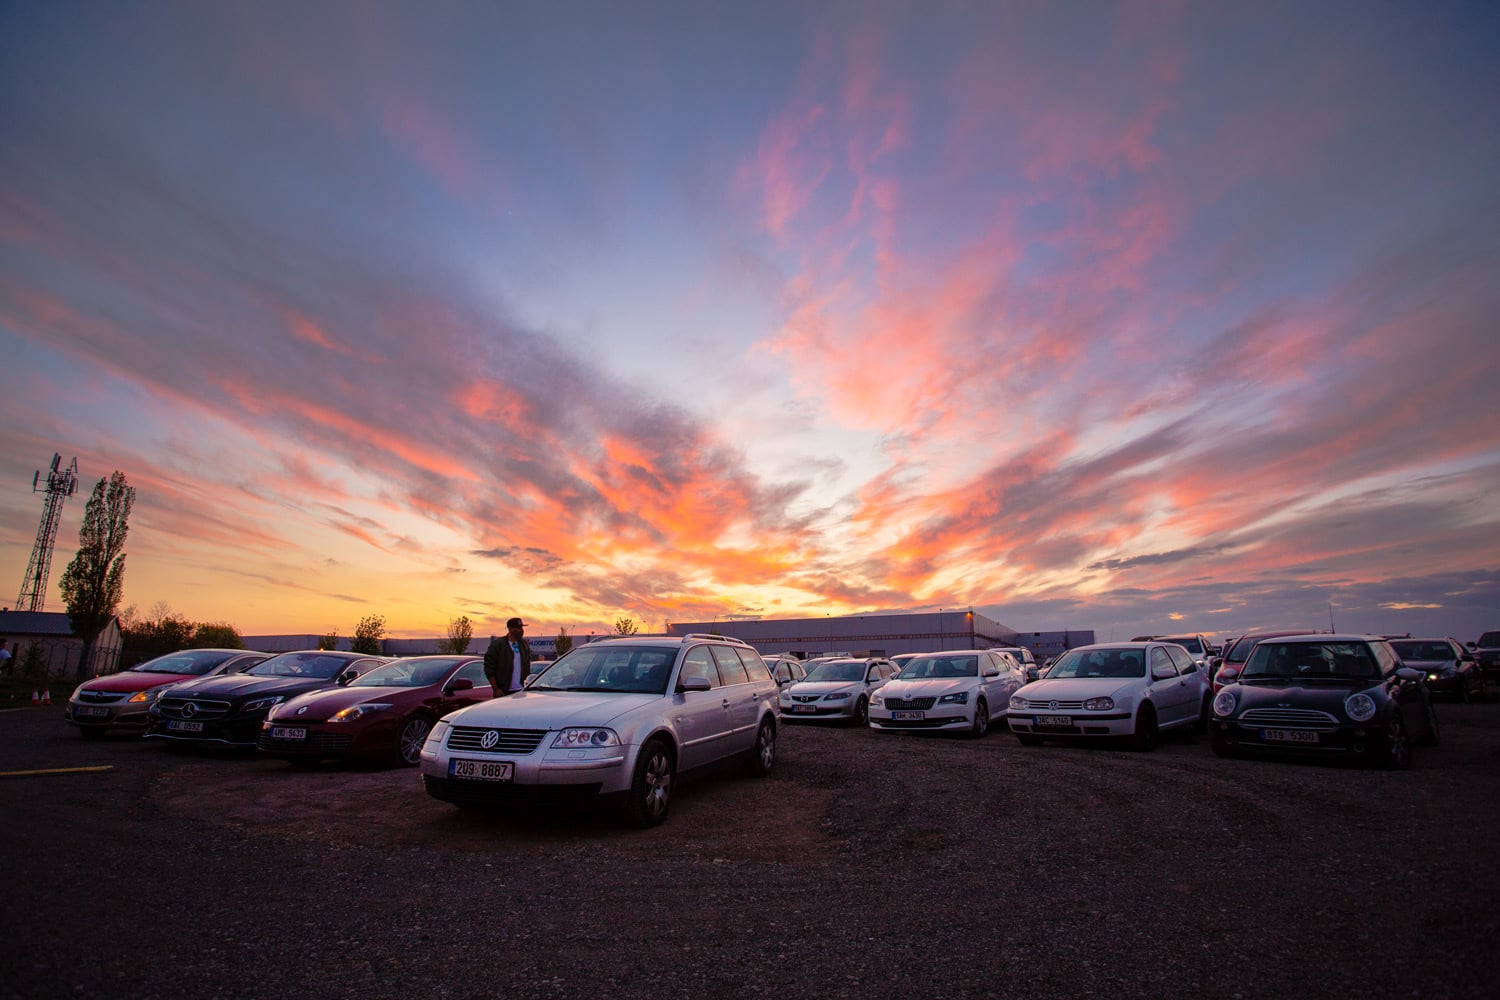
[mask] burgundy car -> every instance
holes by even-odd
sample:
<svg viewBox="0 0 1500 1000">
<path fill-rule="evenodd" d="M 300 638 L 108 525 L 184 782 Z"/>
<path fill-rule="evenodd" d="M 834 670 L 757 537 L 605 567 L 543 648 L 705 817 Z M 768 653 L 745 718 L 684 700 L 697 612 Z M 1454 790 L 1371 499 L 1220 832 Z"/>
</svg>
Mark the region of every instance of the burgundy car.
<svg viewBox="0 0 1500 1000">
<path fill-rule="evenodd" d="M 376 667 L 341 687 L 328 688 L 296 696 L 274 707 L 263 722 L 256 744 L 261 753 L 305 764 L 336 757 L 371 757 L 406 766 L 416 765 L 425 738 L 437 720 L 452 711 L 493 697 L 481 657 L 464 655 L 404 657 Z"/>
</svg>

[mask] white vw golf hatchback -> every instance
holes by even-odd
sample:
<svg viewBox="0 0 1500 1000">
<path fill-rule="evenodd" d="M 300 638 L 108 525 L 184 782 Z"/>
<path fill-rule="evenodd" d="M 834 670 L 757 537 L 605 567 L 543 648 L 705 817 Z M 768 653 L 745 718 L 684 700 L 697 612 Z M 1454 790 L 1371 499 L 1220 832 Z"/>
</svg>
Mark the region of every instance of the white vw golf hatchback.
<svg viewBox="0 0 1500 1000">
<path fill-rule="evenodd" d="M 627 824 L 650 827 L 665 820 L 677 776 L 740 760 L 756 775 L 768 775 L 774 761 L 778 719 L 777 686 L 756 649 L 737 639 L 695 634 L 686 636 L 606 639 L 572 649 L 531 680 L 523 691 L 453 712 L 437 722 L 420 753 L 420 772 L 429 795 L 462 807 L 484 807 L 526 800 L 606 797 L 619 802 Z"/>
</svg>

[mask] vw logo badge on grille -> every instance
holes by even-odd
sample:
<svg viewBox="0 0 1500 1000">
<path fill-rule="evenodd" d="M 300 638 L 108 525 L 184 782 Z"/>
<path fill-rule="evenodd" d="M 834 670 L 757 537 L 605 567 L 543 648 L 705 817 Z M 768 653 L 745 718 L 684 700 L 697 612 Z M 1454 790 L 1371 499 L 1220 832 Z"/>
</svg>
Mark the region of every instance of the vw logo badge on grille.
<svg viewBox="0 0 1500 1000">
<path fill-rule="evenodd" d="M 1058 703 L 1055 699 L 1049 702 L 1049 710 L 1054 711 L 1058 710 Z"/>
<path fill-rule="evenodd" d="M 192 717 L 198 712 L 198 706 L 193 702 L 188 702 L 182 707 L 181 714 L 185 717 Z"/>
<path fill-rule="evenodd" d="M 487 750 L 492 749 L 498 744 L 500 737 L 498 730 L 489 730 L 485 732 L 480 741 L 480 746 Z"/>
<path fill-rule="evenodd" d="M 299 716 L 305 714 L 307 710 L 307 706 L 302 706 L 297 709 L 295 714 Z"/>
</svg>

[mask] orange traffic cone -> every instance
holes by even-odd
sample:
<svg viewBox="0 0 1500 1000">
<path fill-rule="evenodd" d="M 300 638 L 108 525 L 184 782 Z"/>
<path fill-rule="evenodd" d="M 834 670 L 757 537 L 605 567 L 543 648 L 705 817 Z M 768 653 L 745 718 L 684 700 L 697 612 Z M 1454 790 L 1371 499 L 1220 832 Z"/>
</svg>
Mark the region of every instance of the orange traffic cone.
<svg viewBox="0 0 1500 1000">
<path fill-rule="evenodd" d="M 41 704 L 51 706 L 50 690 L 44 689 L 41 693 Z"/>
<path fill-rule="evenodd" d="M 39 693 L 35 690 L 33 690 L 31 698 L 31 703 L 34 707 L 40 704 Z"/>
</svg>

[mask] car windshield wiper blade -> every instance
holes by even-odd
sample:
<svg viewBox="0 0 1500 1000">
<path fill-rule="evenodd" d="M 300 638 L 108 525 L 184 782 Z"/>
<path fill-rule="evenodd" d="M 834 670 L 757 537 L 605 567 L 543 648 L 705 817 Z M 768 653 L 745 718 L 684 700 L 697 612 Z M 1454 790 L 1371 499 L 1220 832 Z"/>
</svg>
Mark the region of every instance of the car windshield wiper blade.
<svg viewBox="0 0 1500 1000">
<path fill-rule="evenodd" d="M 1284 675 L 1276 674 L 1262 674 L 1258 675 L 1241 675 L 1240 680 L 1245 681 L 1268 681 L 1286 683 L 1290 683 L 1292 678 Z"/>
</svg>

